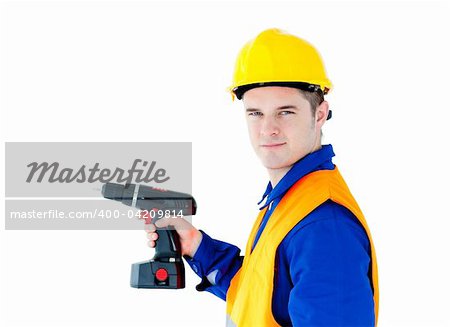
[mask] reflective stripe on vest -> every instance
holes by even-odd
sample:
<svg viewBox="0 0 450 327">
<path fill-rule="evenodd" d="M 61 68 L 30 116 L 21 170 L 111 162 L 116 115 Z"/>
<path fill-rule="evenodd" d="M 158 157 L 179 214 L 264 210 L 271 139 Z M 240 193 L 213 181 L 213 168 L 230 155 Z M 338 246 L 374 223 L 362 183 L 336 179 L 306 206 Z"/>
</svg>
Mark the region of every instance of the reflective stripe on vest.
<svg viewBox="0 0 450 327">
<path fill-rule="evenodd" d="M 295 183 L 283 197 L 273 212 L 252 252 L 251 248 L 258 229 L 268 207 L 261 210 L 254 224 L 247 243 L 245 255 L 242 266 L 231 281 L 227 294 L 227 326 L 256 326 L 260 327 L 269 326 L 279 326 L 273 316 L 272 309 L 272 301 L 275 257 L 277 248 L 285 237 L 299 222 L 316 208 L 329 199 L 349 209 L 357 218 L 364 228 L 370 241 L 371 253 L 371 281 L 373 290 L 375 317 L 376 322 L 378 317 L 378 283 L 377 264 L 374 246 L 368 226 L 360 209 L 339 172 L 336 166 L 334 170 L 321 170 L 308 174 Z"/>
</svg>

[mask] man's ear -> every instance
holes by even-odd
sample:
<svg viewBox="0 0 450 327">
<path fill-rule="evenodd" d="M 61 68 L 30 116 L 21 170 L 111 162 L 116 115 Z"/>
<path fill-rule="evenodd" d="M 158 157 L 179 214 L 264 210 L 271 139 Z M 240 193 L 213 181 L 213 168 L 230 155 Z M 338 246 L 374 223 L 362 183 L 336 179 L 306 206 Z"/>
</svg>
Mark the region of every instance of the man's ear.
<svg viewBox="0 0 450 327">
<path fill-rule="evenodd" d="M 329 110 L 329 106 L 328 102 L 324 100 L 316 109 L 316 113 L 315 117 L 316 123 L 320 129 L 324 124 L 327 119 Z"/>
</svg>

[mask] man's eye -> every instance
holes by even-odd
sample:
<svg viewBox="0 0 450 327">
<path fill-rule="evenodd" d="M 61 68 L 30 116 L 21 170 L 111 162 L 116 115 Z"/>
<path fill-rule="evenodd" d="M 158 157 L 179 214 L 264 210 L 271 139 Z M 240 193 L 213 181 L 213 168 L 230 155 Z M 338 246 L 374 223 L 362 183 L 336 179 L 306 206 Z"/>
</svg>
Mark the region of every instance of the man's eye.
<svg viewBox="0 0 450 327">
<path fill-rule="evenodd" d="M 294 112 L 290 111 L 282 111 L 281 110 L 280 115 L 285 115 L 294 114 Z"/>
<path fill-rule="evenodd" d="M 260 116 L 263 114 L 260 112 L 251 112 L 250 111 L 249 116 Z"/>
</svg>

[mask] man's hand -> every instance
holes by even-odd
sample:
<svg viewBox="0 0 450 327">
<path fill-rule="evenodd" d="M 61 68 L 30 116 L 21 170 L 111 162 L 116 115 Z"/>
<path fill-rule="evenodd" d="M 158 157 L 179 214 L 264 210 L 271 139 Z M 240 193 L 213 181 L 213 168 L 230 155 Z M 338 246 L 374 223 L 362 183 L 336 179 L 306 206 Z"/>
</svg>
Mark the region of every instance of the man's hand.
<svg viewBox="0 0 450 327">
<path fill-rule="evenodd" d="M 198 230 L 191 224 L 183 218 L 177 217 L 169 217 L 160 219 L 156 222 L 156 226 L 152 223 L 146 224 L 146 228 L 147 238 L 149 239 L 148 244 L 149 247 L 154 248 L 156 244 L 158 238 L 158 234 L 156 232 L 156 227 L 160 228 L 162 227 L 173 226 L 177 233 L 178 233 L 181 247 L 181 255 L 187 255 L 193 257 L 200 244 L 202 239 L 202 233 Z"/>
</svg>

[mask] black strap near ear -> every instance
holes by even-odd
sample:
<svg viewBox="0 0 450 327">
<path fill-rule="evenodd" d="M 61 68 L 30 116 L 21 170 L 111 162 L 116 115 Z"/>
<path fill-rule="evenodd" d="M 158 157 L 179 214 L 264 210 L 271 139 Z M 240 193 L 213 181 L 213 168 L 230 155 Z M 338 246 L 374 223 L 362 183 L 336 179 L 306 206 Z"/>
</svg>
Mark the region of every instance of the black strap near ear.
<svg viewBox="0 0 450 327">
<path fill-rule="evenodd" d="M 332 110 L 329 110 L 328 114 L 327 119 L 328 120 L 332 118 Z"/>
</svg>

